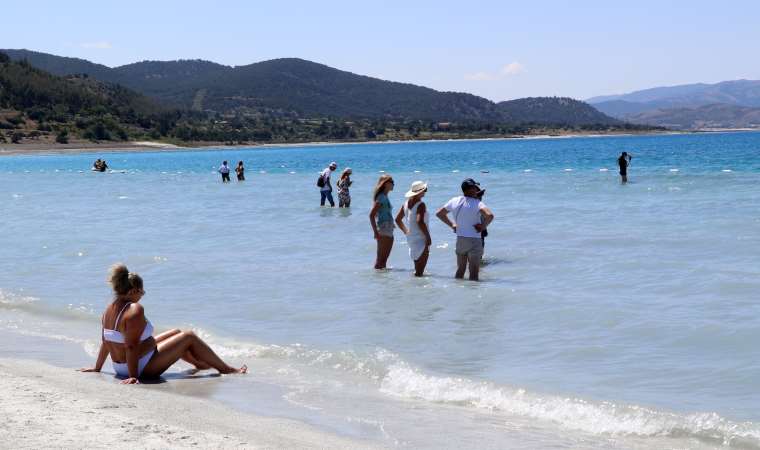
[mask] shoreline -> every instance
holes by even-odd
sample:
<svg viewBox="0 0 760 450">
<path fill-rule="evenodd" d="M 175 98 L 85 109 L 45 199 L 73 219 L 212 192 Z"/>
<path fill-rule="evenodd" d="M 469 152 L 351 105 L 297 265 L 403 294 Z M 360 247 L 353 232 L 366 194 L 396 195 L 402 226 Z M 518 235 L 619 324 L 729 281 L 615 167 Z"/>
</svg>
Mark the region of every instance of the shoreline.
<svg viewBox="0 0 760 450">
<path fill-rule="evenodd" d="M 147 141 L 131 141 L 100 143 L 85 142 L 72 144 L 32 143 L 14 144 L 0 144 L 0 156 L 19 156 L 46 155 L 106 153 L 172 152 L 195 151 L 252 149 L 319 147 L 353 145 L 421 143 L 512 141 L 530 140 L 617 137 L 693 134 L 698 132 L 668 131 L 632 133 L 578 133 L 562 134 L 518 135 L 511 137 L 474 138 L 450 139 L 429 139 L 358 141 L 353 142 L 341 141 L 315 141 L 299 143 L 258 143 L 227 145 L 223 143 L 198 143 L 194 145 L 180 146 L 168 143 Z"/>
<path fill-rule="evenodd" d="M 340 449 L 382 448 L 379 444 L 329 433 L 296 420 L 260 416 L 241 412 L 216 401 L 170 393 L 161 388 L 161 384 L 121 385 L 105 374 L 87 374 L 37 361 L 2 357 L 0 361 L 0 374 L 4 381 L 0 391 L 0 415 L 7 418 L 4 427 L 0 428 L 0 441 L 13 444 L 14 448 L 107 448 L 111 449 L 158 448 L 334 448 Z"/>
</svg>

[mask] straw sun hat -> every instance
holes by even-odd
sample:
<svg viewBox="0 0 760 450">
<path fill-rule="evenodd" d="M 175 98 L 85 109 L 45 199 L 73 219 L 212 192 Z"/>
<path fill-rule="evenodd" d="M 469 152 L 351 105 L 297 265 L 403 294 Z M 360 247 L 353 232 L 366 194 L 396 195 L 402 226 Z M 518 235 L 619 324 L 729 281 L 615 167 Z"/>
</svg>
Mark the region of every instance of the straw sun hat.
<svg viewBox="0 0 760 450">
<path fill-rule="evenodd" d="M 423 192 L 427 189 L 427 183 L 426 183 L 422 181 L 416 181 L 414 182 L 413 182 L 409 191 L 405 193 L 405 197 L 408 198 L 412 197 L 419 194 Z"/>
</svg>

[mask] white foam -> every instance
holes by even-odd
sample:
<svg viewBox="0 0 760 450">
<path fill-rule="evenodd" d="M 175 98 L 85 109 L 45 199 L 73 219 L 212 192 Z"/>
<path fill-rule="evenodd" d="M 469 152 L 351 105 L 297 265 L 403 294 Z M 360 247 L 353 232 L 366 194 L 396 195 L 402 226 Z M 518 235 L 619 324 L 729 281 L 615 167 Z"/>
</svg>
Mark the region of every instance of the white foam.
<svg viewBox="0 0 760 450">
<path fill-rule="evenodd" d="M 419 170 L 414 170 L 414 173 L 421 173 L 421 171 Z"/>
<path fill-rule="evenodd" d="M 436 248 L 440 249 L 444 249 L 448 248 L 449 245 L 448 242 L 444 242 L 444 243 L 437 245 Z"/>
<path fill-rule="evenodd" d="M 456 170 L 452 170 L 452 173 L 458 173 L 461 171 L 454 169 Z"/>
<path fill-rule="evenodd" d="M 729 173 L 733 171 L 730 169 L 723 169 L 722 172 L 727 173 Z"/>
<path fill-rule="evenodd" d="M 119 196 L 118 199 L 127 199 L 130 197 L 126 196 Z"/>
<path fill-rule="evenodd" d="M 534 170 L 530 169 L 524 169 L 523 172 L 528 173 L 532 172 Z"/>
<path fill-rule="evenodd" d="M 609 170 L 606 168 L 600 168 L 599 171 L 602 172 L 606 172 Z"/>
<path fill-rule="evenodd" d="M 465 378 L 439 377 L 423 374 L 402 362 L 389 367 L 386 377 L 381 382 L 381 392 L 401 398 L 419 399 L 439 403 L 445 403 L 507 413 L 556 423 L 566 428 L 597 434 L 652 436 L 689 436 L 713 440 L 718 439 L 727 444 L 740 440 L 760 444 L 760 425 L 749 422 L 739 423 L 731 422 L 714 413 L 697 413 L 684 415 L 649 409 L 641 406 L 589 401 L 583 399 L 534 394 L 525 390 L 498 386 L 491 383 L 473 381 Z"/>
<path fill-rule="evenodd" d="M 673 168 L 675 169 L 669 169 L 670 172 L 679 172 L 679 169 Z"/>
<path fill-rule="evenodd" d="M 565 168 L 564 171 L 567 172 L 571 172 L 574 170 L 571 168 Z"/>
</svg>

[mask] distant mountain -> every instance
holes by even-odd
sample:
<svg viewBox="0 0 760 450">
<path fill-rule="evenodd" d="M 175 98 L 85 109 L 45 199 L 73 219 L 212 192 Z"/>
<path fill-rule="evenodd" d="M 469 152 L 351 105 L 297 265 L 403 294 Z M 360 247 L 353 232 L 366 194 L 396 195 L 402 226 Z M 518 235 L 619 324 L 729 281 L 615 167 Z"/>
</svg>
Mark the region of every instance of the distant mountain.
<svg viewBox="0 0 760 450">
<path fill-rule="evenodd" d="M 589 124 L 612 125 L 622 125 L 621 121 L 606 115 L 584 102 L 564 97 L 533 97 L 497 103 L 497 107 L 509 123 L 539 123 L 557 125 L 566 125 L 575 126 Z"/>
<path fill-rule="evenodd" d="M 692 130 L 712 128 L 760 128 L 760 108 L 755 108 L 725 104 L 702 105 L 696 108 L 676 108 L 657 110 L 652 110 L 626 116 L 630 122 L 677 129 Z"/>
<path fill-rule="evenodd" d="M 746 80 L 736 80 L 710 84 L 703 83 L 666 87 L 660 87 L 619 95 L 594 97 L 587 100 L 598 110 L 610 116 L 635 123 L 667 126 L 671 128 L 703 128 L 702 124 L 722 124 L 720 125 L 704 125 L 704 127 L 739 128 L 748 127 L 747 123 L 753 123 L 753 114 L 745 108 L 760 108 L 760 81 Z"/>
<path fill-rule="evenodd" d="M 300 117 L 326 117 L 392 120 L 420 120 L 441 122 L 526 123 L 552 125 L 620 125 L 619 121 L 603 115 L 588 105 L 571 99 L 537 98 L 517 100 L 498 104 L 472 94 L 440 91 L 410 84 L 387 81 L 343 71 L 320 64 L 296 58 L 277 59 L 236 67 L 230 67 L 203 60 L 147 61 L 111 68 L 80 59 L 60 57 L 26 50 L 1 50 L 15 60 L 26 59 L 30 64 L 57 75 L 86 74 L 97 79 L 122 85 L 171 105 L 189 109 L 224 112 L 295 114 Z"/>
</svg>

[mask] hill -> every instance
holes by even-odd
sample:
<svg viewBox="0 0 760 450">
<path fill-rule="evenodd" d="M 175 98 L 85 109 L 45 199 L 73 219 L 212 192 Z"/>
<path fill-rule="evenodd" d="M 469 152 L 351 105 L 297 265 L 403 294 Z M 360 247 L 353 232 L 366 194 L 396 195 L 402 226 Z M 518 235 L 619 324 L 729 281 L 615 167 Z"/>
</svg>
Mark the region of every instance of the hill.
<svg viewBox="0 0 760 450">
<path fill-rule="evenodd" d="M 675 108 L 647 111 L 627 116 L 628 120 L 635 123 L 678 129 L 693 130 L 715 128 L 760 128 L 760 108 L 723 104 L 713 104 L 690 108 Z"/>
<path fill-rule="evenodd" d="M 559 126 L 580 126 L 592 124 L 611 126 L 621 126 L 623 122 L 605 115 L 586 103 L 566 97 L 532 97 L 497 103 L 497 107 L 507 122 L 522 124 L 549 124 Z"/>
<path fill-rule="evenodd" d="M 126 140 L 133 131 L 153 128 L 158 124 L 159 116 L 166 111 L 153 100 L 118 85 L 101 82 L 86 76 L 58 77 L 36 68 L 24 61 L 14 62 L 0 52 L 0 129 L 10 130 L 11 139 L 16 140 L 26 137 L 27 132 L 34 138 L 51 132 L 65 136 L 71 134 L 93 140 Z"/>
<path fill-rule="evenodd" d="M 613 117 L 635 123 L 667 126 L 671 128 L 690 129 L 710 127 L 731 128 L 745 128 L 756 122 L 751 108 L 760 108 L 760 81 L 748 80 L 736 80 L 710 84 L 703 83 L 647 89 L 619 95 L 594 97 L 588 100 L 598 110 Z"/>
<path fill-rule="evenodd" d="M 203 60 L 147 61 L 111 68 L 75 58 L 66 58 L 23 50 L 7 50 L 8 54 L 15 60 L 26 59 L 31 64 L 58 75 L 85 73 L 101 80 L 120 84 L 172 106 L 223 113 L 294 115 L 304 118 L 334 118 L 383 120 L 522 124 L 527 123 L 551 126 L 563 123 L 574 126 L 615 125 L 621 123 L 571 99 L 532 98 L 498 104 L 468 93 L 442 92 L 421 86 L 382 80 L 332 68 L 325 65 L 295 58 L 276 59 L 242 66 L 230 67 Z"/>
</svg>

